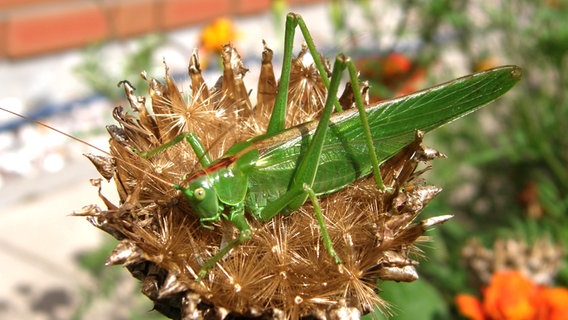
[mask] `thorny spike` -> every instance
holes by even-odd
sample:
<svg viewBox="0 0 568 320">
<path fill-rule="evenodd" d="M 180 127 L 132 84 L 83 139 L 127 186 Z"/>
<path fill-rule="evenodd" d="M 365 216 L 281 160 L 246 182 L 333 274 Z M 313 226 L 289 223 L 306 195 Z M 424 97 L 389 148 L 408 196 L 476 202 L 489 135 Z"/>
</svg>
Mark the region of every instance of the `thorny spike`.
<svg viewBox="0 0 568 320">
<path fill-rule="evenodd" d="M 236 50 L 231 45 L 224 45 L 222 52 L 222 57 L 224 70 L 223 75 L 223 80 L 221 88 L 223 96 L 233 101 L 232 112 L 236 112 L 243 116 L 249 116 L 252 111 L 252 105 L 248 97 L 248 95 L 242 79 L 248 70 L 244 66 L 240 57 Z"/>
<path fill-rule="evenodd" d="M 199 62 L 199 58 L 197 49 L 194 49 L 189 61 L 188 73 L 190 77 L 191 82 L 192 96 L 195 102 L 199 104 L 206 105 L 210 105 L 209 101 L 210 97 L 209 89 L 206 84 L 202 76 Z"/>
<path fill-rule="evenodd" d="M 277 85 L 272 63 L 273 51 L 269 48 L 264 40 L 262 40 L 264 48 L 262 55 L 262 60 L 257 93 L 257 104 L 255 108 L 255 117 L 259 119 L 264 118 L 269 118 L 275 102 L 277 91 Z"/>
<path fill-rule="evenodd" d="M 353 107 L 355 102 L 354 99 L 354 95 L 352 86 L 350 82 L 346 82 L 344 90 L 342 94 L 339 99 L 338 99 L 341 106 L 344 110 L 349 109 Z"/>
<path fill-rule="evenodd" d="M 135 88 L 129 81 L 123 80 L 118 83 L 118 86 L 122 85 L 125 91 L 125 94 L 128 100 L 131 107 L 138 113 L 142 126 L 152 133 L 155 137 L 159 138 L 159 133 L 157 125 L 153 117 L 151 117 L 147 110 L 145 105 L 146 99 L 140 96 L 136 96 L 134 93 Z M 144 73 L 143 77 L 146 75 Z"/>
<path fill-rule="evenodd" d="M 91 154 L 87 153 L 88 154 L 84 154 L 93 164 L 97 170 L 108 182 L 115 176 L 116 166 L 114 158 Z"/>
<path fill-rule="evenodd" d="M 432 217 L 422 221 L 421 224 L 424 229 L 428 228 L 432 226 L 444 223 L 453 218 L 453 215 L 444 215 L 440 216 Z"/>
</svg>

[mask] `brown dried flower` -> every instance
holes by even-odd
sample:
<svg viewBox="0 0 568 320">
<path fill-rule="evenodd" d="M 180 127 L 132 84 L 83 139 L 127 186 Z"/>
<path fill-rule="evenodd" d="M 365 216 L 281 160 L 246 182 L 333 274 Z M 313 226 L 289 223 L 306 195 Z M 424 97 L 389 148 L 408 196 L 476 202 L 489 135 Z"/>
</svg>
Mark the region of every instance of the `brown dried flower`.
<svg viewBox="0 0 568 320">
<path fill-rule="evenodd" d="M 564 249 L 560 245 L 552 243 L 548 238 L 540 238 L 531 245 L 522 240 L 509 238 L 511 239 L 500 239 L 494 242 L 492 250 L 484 247 L 475 239 L 471 239 L 463 249 L 462 254 L 466 264 L 471 271 L 472 280 L 474 281 L 476 286 L 485 286 L 489 284 L 493 274 L 505 270 L 513 270 L 518 271 L 533 282 L 542 285 L 553 285 L 555 277 L 563 265 L 563 259 L 565 255 Z"/>
<path fill-rule="evenodd" d="M 172 318 L 190 319 L 235 317 L 293 319 L 309 316 L 324 319 L 354 319 L 378 306 L 387 307 L 376 293 L 376 280 L 413 281 L 418 278 L 415 258 L 420 255 L 414 244 L 424 240 L 423 234 L 427 228 L 451 218 L 445 216 L 414 222 L 422 209 L 440 190 L 421 181 L 418 176 L 425 170 L 417 170 L 418 164 L 443 155 L 421 145 L 422 134 L 418 132 L 415 141 L 381 166 L 384 183 L 397 191 L 391 193 L 378 191 L 373 179 L 366 178 L 341 191 L 320 199 L 334 247 L 344 263 L 340 268 L 329 255 L 322 243 L 319 230 L 310 202 L 289 215 L 278 215 L 266 223 L 248 217 L 253 233 L 250 240 L 233 250 L 199 283 L 196 278 L 202 264 L 236 235 L 235 228 L 223 220 L 216 222 L 213 229 L 203 228 L 185 200 L 172 186 L 199 167 L 199 160 L 186 143 L 180 143 L 146 160 L 138 155 L 166 143 L 181 132 L 193 132 L 201 139 L 212 157 L 220 157 L 233 143 L 264 133 L 274 100 L 276 85 L 271 61 L 272 51 L 265 46 L 258 90 L 258 105 L 253 108 L 242 79 L 246 71 L 238 54 L 231 46 L 225 46 L 222 54 L 224 70 L 222 79 L 212 88 L 204 83 L 195 51 L 190 60 L 191 97 L 183 97 L 166 68 L 165 84 L 143 75 L 148 82 L 151 104 L 149 110 L 144 98 L 135 96 L 131 84 L 122 82 L 134 116 L 117 107 L 113 114 L 119 125 L 109 127 L 111 158 L 88 155 L 103 177 L 115 180 L 121 204 L 112 204 L 101 195 L 108 208 L 88 207 L 80 214 L 87 215 L 90 222 L 121 241 L 106 262 L 111 265 L 122 264 L 142 283 L 142 290 L 155 304 L 157 310 Z M 288 126 L 316 119 L 324 104 L 326 90 L 315 67 L 301 64 L 305 48 L 294 61 L 290 89 Z M 345 108 L 353 104 L 349 85 L 341 100 Z"/>
</svg>

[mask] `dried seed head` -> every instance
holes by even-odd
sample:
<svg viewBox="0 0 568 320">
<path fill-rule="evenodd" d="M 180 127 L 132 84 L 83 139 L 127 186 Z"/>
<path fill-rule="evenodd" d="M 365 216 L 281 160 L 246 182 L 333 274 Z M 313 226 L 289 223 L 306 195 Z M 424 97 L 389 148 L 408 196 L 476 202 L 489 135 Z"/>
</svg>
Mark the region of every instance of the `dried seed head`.
<svg viewBox="0 0 568 320">
<path fill-rule="evenodd" d="M 192 56 L 189 69 L 192 97 L 183 97 L 166 70 L 165 85 L 147 76 L 151 100 L 151 111 L 144 99 L 136 96 L 127 81 L 123 83 L 128 100 L 137 117 L 126 114 L 118 107 L 113 114 L 119 125 L 109 127 L 111 159 L 90 158 L 104 177 L 113 176 L 120 196 L 120 206 L 106 201 L 107 210 L 89 206 L 83 212 L 93 224 L 122 241 L 106 261 L 110 264 L 124 264 L 143 284 L 143 293 L 153 300 L 157 310 L 170 317 L 192 319 L 213 316 L 221 319 L 228 315 L 262 318 L 293 319 L 309 316 L 333 319 L 357 318 L 377 306 L 387 307 L 376 293 L 376 280 L 415 281 L 418 277 L 415 269 L 416 243 L 424 240 L 423 234 L 428 227 L 446 221 L 447 216 L 414 222 L 420 211 L 441 189 L 424 184 L 418 177 L 425 170 L 417 170 L 419 164 L 443 155 L 421 146 L 422 134 L 417 132 L 416 140 L 382 165 L 381 171 L 385 184 L 394 188 L 395 193 L 379 192 L 372 177 L 363 179 L 340 191 L 321 199 L 321 204 L 334 247 L 344 264 L 338 267 L 322 244 L 319 227 L 309 203 L 289 215 L 278 215 L 266 223 L 248 217 L 253 233 L 251 239 L 234 249 L 211 270 L 201 282 L 195 281 L 202 264 L 237 235 L 235 228 L 223 219 L 215 223 L 212 229 L 203 228 L 185 200 L 172 186 L 199 167 L 199 160 L 184 141 L 147 159 L 139 155 L 165 143 L 181 132 L 189 131 L 197 135 L 213 157 L 218 157 L 233 144 L 259 134 L 265 130 L 274 99 L 275 85 L 270 49 L 265 46 L 257 110 L 253 110 L 242 80 L 246 71 L 235 49 L 227 45 L 223 50 L 224 72 L 216 87 L 207 87 L 201 76 L 196 51 Z M 326 90 L 315 67 L 301 64 L 305 48 L 294 61 L 290 89 L 288 126 L 317 118 L 325 102 Z M 346 92 L 342 101 L 346 106 L 352 103 L 352 92 Z"/>
<path fill-rule="evenodd" d="M 499 271 L 506 270 L 518 270 L 535 283 L 542 285 L 552 285 L 557 274 L 563 266 L 565 252 L 561 245 L 552 243 L 549 239 L 544 238 L 540 238 L 531 246 L 522 240 L 516 239 L 503 239 L 495 241 L 493 246 L 493 250 L 485 248 L 475 239 L 470 240 L 466 246 L 462 249 L 462 255 L 468 267 L 471 271 L 472 279 L 478 287 L 489 285 L 492 275 Z"/>
</svg>

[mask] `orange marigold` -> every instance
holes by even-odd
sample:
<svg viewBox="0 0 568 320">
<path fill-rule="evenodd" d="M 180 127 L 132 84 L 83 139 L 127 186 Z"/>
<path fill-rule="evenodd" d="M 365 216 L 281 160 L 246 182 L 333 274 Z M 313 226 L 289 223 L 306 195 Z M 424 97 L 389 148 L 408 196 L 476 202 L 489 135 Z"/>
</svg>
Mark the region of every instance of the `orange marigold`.
<svg viewBox="0 0 568 320">
<path fill-rule="evenodd" d="M 226 18 L 218 18 L 211 23 L 205 26 L 200 35 L 200 48 L 205 51 L 210 52 L 221 53 L 223 46 L 232 42 L 237 39 L 237 33 L 235 28 L 230 20 Z"/>
<path fill-rule="evenodd" d="M 356 62 L 357 68 L 361 70 L 361 78 L 371 81 L 373 89 L 371 92 L 371 100 L 376 101 L 391 97 L 404 95 L 416 91 L 425 75 L 425 69 L 414 61 L 408 56 L 398 52 L 393 52 L 385 56 L 371 56 L 359 58 Z"/>
<path fill-rule="evenodd" d="M 455 301 L 460 313 L 469 319 L 476 320 L 568 320 L 568 289 L 562 288 L 550 288 L 537 285 L 527 278 L 519 271 L 504 271 L 493 274 L 490 285 L 482 290 L 483 301 L 469 295 L 463 294 L 456 296 Z"/>
<path fill-rule="evenodd" d="M 539 320 L 568 320 L 568 289 L 564 288 L 543 288 L 540 293 L 540 297 L 542 300 L 542 306 L 539 315 Z"/>
<path fill-rule="evenodd" d="M 394 77 L 399 76 L 407 73 L 411 70 L 413 62 L 405 55 L 397 52 L 393 52 L 386 57 L 384 61 L 384 67 L 383 71 L 385 77 Z"/>
<path fill-rule="evenodd" d="M 201 68 L 206 69 L 209 67 L 211 59 L 216 59 L 222 54 L 224 46 L 236 41 L 238 37 L 238 33 L 231 20 L 227 18 L 219 18 L 205 26 L 200 33 L 199 38 L 199 51 L 201 55 L 199 61 Z M 217 60 L 221 64 L 221 60 Z"/>
<path fill-rule="evenodd" d="M 469 319 L 476 320 L 484 320 L 485 318 L 482 305 L 480 301 L 475 297 L 471 295 L 465 294 L 460 294 L 455 297 L 455 302 L 462 315 L 463 315 Z"/>
<path fill-rule="evenodd" d="M 513 271 L 504 271 L 493 275 L 490 286 L 483 290 L 484 301 L 483 306 L 486 313 L 490 319 L 501 320 L 528 320 L 535 319 L 537 312 L 535 304 L 538 292 L 538 287 L 519 272 Z"/>
</svg>

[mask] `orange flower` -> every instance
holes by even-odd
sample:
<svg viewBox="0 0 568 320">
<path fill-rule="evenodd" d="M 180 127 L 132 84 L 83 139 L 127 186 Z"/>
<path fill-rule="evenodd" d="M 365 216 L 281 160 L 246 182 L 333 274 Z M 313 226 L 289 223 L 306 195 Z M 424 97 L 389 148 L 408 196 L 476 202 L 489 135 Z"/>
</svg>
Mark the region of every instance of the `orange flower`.
<svg viewBox="0 0 568 320">
<path fill-rule="evenodd" d="M 493 275 L 490 285 L 482 290 L 483 296 L 483 302 L 474 297 L 463 294 L 456 296 L 455 301 L 460 313 L 469 319 L 476 320 L 568 320 L 568 290 L 564 288 L 549 288 L 540 286 L 532 282 L 517 271 L 502 271 Z"/>
<path fill-rule="evenodd" d="M 501 320 L 526 320 L 535 319 L 537 312 L 535 304 L 538 292 L 538 287 L 519 272 L 511 271 L 495 273 L 491 281 L 491 285 L 483 291 L 484 299 L 483 307 L 490 319 Z"/>
<path fill-rule="evenodd" d="M 412 61 L 406 56 L 400 53 L 393 52 L 386 57 L 384 61 L 383 76 L 386 77 L 395 77 L 406 74 L 411 70 L 412 66 Z"/>
<path fill-rule="evenodd" d="M 493 68 L 499 65 L 500 65 L 499 61 L 496 57 L 492 56 L 488 56 L 479 60 L 474 63 L 474 70 L 475 72 L 482 71 Z"/>
<path fill-rule="evenodd" d="M 544 309 L 541 313 L 539 319 L 548 320 L 568 320 L 568 290 L 565 288 L 543 288 L 541 291 L 540 296 L 542 300 L 542 309 Z"/>
<path fill-rule="evenodd" d="M 200 34 L 199 44 L 200 56 L 200 63 L 202 68 L 205 69 L 209 66 L 209 62 L 214 55 L 218 59 L 223 49 L 223 46 L 229 44 L 238 38 L 238 34 L 231 20 L 224 18 L 219 18 L 204 27 Z"/>
<path fill-rule="evenodd" d="M 417 64 L 409 57 L 401 53 L 394 52 L 384 56 L 377 57 L 375 56 L 370 56 L 357 59 L 356 63 L 357 67 L 361 72 L 361 78 L 370 81 L 373 89 L 371 92 L 371 101 L 374 102 L 382 99 L 411 93 L 416 91 L 425 75 L 425 69 Z"/>
<path fill-rule="evenodd" d="M 460 294 L 455 297 L 455 302 L 462 315 L 463 315 L 469 319 L 476 320 L 484 320 L 485 318 L 481 302 L 475 297 L 471 295 L 464 294 Z"/>
<path fill-rule="evenodd" d="M 213 52 L 220 53 L 222 49 L 223 45 L 228 44 L 233 41 L 237 38 L 237 33 L 230 19 L 224 18 L 218 18 L 211 23 L 205 26 L 200 35 L 200 47 L 204 50 L 208 52 Z"/>
</svg>

